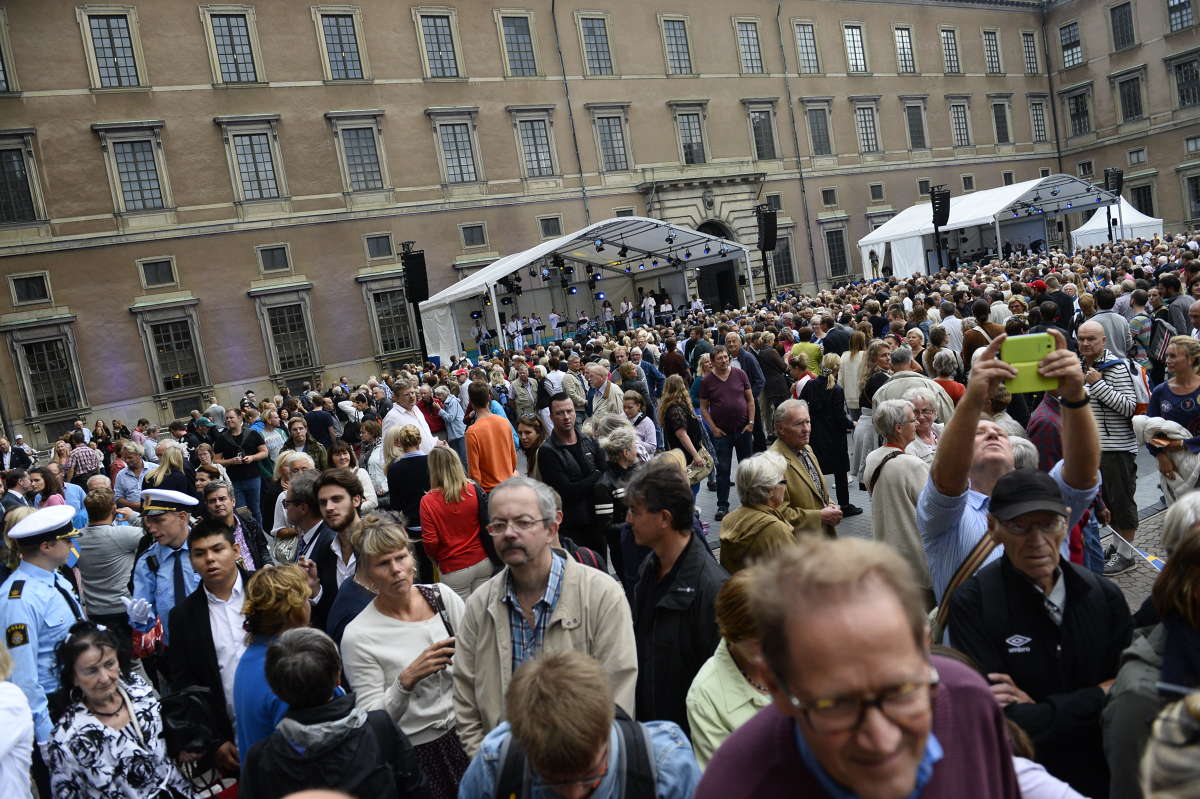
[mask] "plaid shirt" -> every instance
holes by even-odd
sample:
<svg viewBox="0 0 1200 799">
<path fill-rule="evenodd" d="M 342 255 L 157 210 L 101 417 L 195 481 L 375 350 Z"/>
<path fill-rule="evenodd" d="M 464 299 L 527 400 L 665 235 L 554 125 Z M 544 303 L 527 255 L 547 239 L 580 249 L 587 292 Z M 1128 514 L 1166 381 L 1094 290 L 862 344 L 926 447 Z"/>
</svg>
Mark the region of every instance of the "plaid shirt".
<svg viewBox="0 0 1200 799">
<path fill-rule="evenodd" d="M 512 642 L 512 669 L 514 673 L 523 663 L 536 657 L 541 653 L 545 633 L 561 592 L 562 579 L 565 567 L 565 558 L 557 553 L 552 553 L 552 563 L 548 582 L 544 594 L 533 606 L 534 625 L 530 627 L 515 593 L 510 572 L 506 578 L 506 593 L 502 601 L 508 605 Z"/>
<path fill-rule="evenodd" d="M 1061 424 L 1061 412 L 1058 399 L 1047 392 L 1031 415 L 1027 429 L 1031 441 L 1039 452 L 1039 469 L 1048 472 L 1062 457 Z"/>
<path fill-rule="evenodd" d="M 85 444 L 72 449 L 69 460 L 69 464 L 74 470 L 76 475 L 87 474 L 100 469 L 102 462 L 102 457 L 100 453 Z"/>
</svg>

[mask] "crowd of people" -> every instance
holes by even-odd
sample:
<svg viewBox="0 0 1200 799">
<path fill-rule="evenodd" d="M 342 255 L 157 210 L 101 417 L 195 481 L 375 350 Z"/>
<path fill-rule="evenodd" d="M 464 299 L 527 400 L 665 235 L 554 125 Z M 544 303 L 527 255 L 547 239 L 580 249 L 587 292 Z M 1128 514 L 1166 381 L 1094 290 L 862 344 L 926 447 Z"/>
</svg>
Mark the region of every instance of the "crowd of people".
<svg viewBox="0 0 1200 799">
<path fill-rule="evenodd" d="M 507 349 L 490 349 L 383 375 L 212 405 L 166 426 L 81 421 L 45 455 L 0 437 L 6 553 L 0 595 L 0 795 L 18 797 L 281 797 L 316 788 L 354 797 L 779 797 L 1119 799 L 1200 796 L 1200 311 L 1200 235 L 980 260 L 937 273 L 846 284 L 808 294 L 787 290 L 747 308 L 711 310 L 696 297 L 665 314 L 658 295 L 625 302 L 569 337 L 558 313 L 520 319 Z M 1149 563 L 1138 546 L 1137 455 L 1152 455 L 1167 506 L 1153 594 L 1136 608 L 1111 578 Z M 1004 342 L 1026 333 L 1047 333 L 1046 351 L 1032 364 L 1004 360 Z M 850 533 L 852 486 L 870 494 L 868 533 Z M 702 490 L 716 502 L 711 526 L 698 509 Z"/>
</svg>

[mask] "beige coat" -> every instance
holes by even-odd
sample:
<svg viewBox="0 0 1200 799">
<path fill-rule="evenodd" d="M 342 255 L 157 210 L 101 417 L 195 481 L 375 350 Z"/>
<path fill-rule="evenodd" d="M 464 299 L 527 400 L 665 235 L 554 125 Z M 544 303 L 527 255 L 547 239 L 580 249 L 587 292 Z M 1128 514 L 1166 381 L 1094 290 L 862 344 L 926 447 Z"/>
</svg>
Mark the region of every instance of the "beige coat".
<svg viewBox="0 0 1200 799">
<path fill-rule="evenodd" d="M 563 379 L 563 389 L 573 401 L 577 414 L 581 415 L 586 412 L 586 391 L 583 385 L 575 374 L 568 372 Z"/>
<path fill-rule="evenodd" d="M 620 387 L 610 381 L 606 381 L 601 388 L 606 394 L 598 392 L 593 400 L 592 417 L 597 417 L 607 414 L 617 415 L 624 419 L 623 392 Z"/>
<path fill-rule="evenodd" d="M 543 653 L 577 650 L 596 658 L 608 673 L 616 702 L 632 718 L 635 711 L 635 689 L 638 671 L 636 649 L 630 608 L 620 584 L 608 574 L 583 565 L 567 555 L 560 594 L 543 639 Z M 454 702 L 459 736 L 469 756 L 474 757 L 484 737 L 505 718 L 504 697 L 512 676 L 512 641 L 508 605 L 503 602 L 509 571 L 507 567 L 471 595 L 457 637 L 454 665 Z"/>
<path fill-rule="evenodd" d="M 821 482 L 820 487 L 814 484 L 808 471 L 797 454 L 780 439 L 777 439 L 769 450 L 784 456 L 788 464 L 786 472 L 787 496 L 785 507 L 795 512 L 797 516 L 793 529 L 795 535 L 823 533 L 831 538 L 837 534 L 832 526 L 822 524 L 820 514 L 825 506 L 824 498 L 829 496 L 827 483 L 823 474 L 819 475 Z M 821 468 L 811 447 L 805 446 L 810 458 Z"/>
</svg>

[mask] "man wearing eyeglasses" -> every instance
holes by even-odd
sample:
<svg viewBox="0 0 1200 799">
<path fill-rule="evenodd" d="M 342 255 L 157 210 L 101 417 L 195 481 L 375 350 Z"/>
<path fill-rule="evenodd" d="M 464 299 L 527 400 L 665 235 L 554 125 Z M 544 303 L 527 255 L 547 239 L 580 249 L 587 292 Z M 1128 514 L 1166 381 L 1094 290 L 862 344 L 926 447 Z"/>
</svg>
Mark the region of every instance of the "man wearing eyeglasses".
<svg viewBox="0 0 1200 799">
<path fill-rule="evenodd" d="M 1014 799 L 1020 796 L 1003 717 L 981 676 L 960 663 L 928 654 L 927 622 L 917 584 L 904 560 L 888 545 L 854 538 L 834 539 L 809 535 L 758 568 L 749 600 L 761 640 L 762 669 L 752 677 L 767 684 L 773 702 L 727 738 L 710 762 L 696 794 L 697 799 L 780 799 L 800 797 L 879 799 Z"/>
<path fill-rule="evenodd" d="M 1121 654 L 1132 639 L 1132 618 L 1122 592 L 1112 581 L 1060 557 L 1060 548 L 1067 531 L 1068 512 L 1056 483 L 1048 474 L 1033 470 L 1015 470 L 997 480 L 989 505 L 989 533 L 1004 545 L 1004 556 L 963 583 L 950 599 L 949 630 L 954 646 L 972 657 L 986 674 L 996 701 L 1031 737 L 1040 762 L 1053 774 L 1087 797 L 1108 797 L 1108 774 L 1103 753 L 1100 717 L 1110 688 L 1117 674 Z"/>
<path fill-rule="evenodd" d="M 611 682 L 616 703 L 628 714 L 633 715 L 638 667 L 630 610 L 620 584 L 606 573 L 580 563 L 551 546 L 562 519 L 552 488 L 528 477 L 513 477 L 498 485 L 488 497 L 489 532 L 505 568 L 471 595 L 457 636 L 454 679 L 457 731 L 468 754 L 474 756 L 486 734 L 505 718 L 504 695 L 515 672 L 539 654 L 572 650 L 590 655 L 601 663 Z M 544 707 L 542 712 L 555 712 L 553 707 Z"/>
</svg>

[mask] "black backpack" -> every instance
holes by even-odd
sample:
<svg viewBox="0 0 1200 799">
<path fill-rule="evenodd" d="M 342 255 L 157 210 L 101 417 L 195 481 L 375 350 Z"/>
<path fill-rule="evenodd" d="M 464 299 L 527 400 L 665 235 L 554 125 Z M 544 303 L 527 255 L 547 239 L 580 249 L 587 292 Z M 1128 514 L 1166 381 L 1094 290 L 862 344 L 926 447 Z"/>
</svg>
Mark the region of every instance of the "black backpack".
<svg viewBox="0 0 1200 799">
<path fill-rule="evenodd" d="M 656 799 L 656 770 L 651 741 L 640 723 L 633 721 L 618 705 L 615 709 L 615 722 L 619 733 L 618 738 L 621 751 L 617 762 L 624 762 L 623 785 L 618 795 L 626 799 Z M 532 773 L 521 745 L 510 735 L 501 750 L 495 797 L 499 799 L 525 798 L 529 795 Z"/>
</svg>

